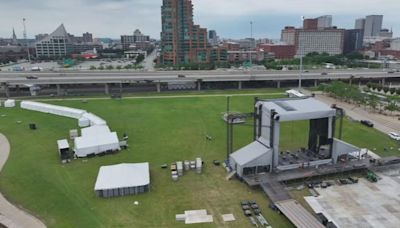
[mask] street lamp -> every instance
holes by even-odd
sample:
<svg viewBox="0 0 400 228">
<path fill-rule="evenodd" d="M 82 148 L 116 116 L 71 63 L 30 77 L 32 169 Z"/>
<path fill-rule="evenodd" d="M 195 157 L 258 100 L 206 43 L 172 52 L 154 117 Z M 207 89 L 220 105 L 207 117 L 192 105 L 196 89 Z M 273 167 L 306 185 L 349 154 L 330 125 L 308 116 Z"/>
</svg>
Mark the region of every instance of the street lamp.
<svg viewBox="0 0 400 228">
<path fill-rule="evenodd" d="M 23 33 L 25 44 L 27 49 L 28 61 L 30 64 L 30 54 L 29 47 L 27 39 L 27 34 L 25 21 L 27 20 L 24 18 L 23 19 L 23 26 L 24 30 Z"/>
<path fill-rule="evenodd" d="M 252 66 L 252 52 L 251 52 L 254 47 L 253 46 L 253 21 L 250 21 L 250 33 L 251 37 L 250 35 L 251 46 L 250 53 L 249 52 L 250 60 L 250 66 Z"/>
<path fill-rule="evenodd" d="M 302 85 L 302 81 L 303 65 L 303 48 L 300 44 L 300 41 L 298 41 L 299 45 L 300 62 L 300 66 L 299 69 L 300 67 L 299 71 L 300 69 L 299 76 L 299 80 L 298 89 L 300 92 Z M 302 25 L 304 21 L 304 16 L 301 17 Z M 299 40 L 299 37 L 298 38 Z"/>
</svg>

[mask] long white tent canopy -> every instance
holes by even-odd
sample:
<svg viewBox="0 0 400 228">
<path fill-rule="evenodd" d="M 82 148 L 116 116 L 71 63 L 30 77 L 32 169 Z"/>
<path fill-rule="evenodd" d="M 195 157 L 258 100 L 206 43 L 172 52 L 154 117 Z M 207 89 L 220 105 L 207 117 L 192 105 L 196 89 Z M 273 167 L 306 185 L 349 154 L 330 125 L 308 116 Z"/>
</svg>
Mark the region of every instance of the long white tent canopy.
<svg viewBox="0 0 400 228">
<path fill-rule="evenodd" d="M 89 113 L 85 110 L 78 109 L 55 105 L 38 102 L 28 101 L 21 101 L 21 108 L 29 110 L 47 113 L 77 119 L 80 127 L 86 127 L 81 129 L 81 136 L 74 139 L 74 148 L 75 154 L 79 157 L 85 157 L 91 154 L 99 154 L 105 152 L 120 150 L 119 140 L 116 132 L 111 132 L 105 120 L 91 113 Z"/>
<path fill-rule="evenodd" d="M 80 123 L 84 122 L 88 122 L 90 126 L 99 125 L 106 125 L 107 123 L 106 121 L 99 117 L 91 113 L 89 113 L 85 110 L 55 105 L 38 102 L 30 101 L 22 101 L 21 104 L 21 108 L 29 110 L 42 112 L 44 113 L 48 113 L 61 116 L 77 119 Z M 88 120 L 86 121 L 81 121 L 83 120 Z M 78 125 L 82 126 L 81 124 Z"/>
</svg>

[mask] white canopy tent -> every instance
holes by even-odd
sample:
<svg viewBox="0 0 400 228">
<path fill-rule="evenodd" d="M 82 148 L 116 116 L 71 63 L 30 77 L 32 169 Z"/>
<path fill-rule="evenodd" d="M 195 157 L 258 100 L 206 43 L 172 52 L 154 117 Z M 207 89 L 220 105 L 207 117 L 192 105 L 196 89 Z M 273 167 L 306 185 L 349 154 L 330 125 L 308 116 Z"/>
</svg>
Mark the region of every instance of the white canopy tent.
<svg viewBox="0 0 400 228">
<path fill-rule="evenodd" d="M 76 156 L 81 157 L 85 157 L 91 154 L 97 154 L 109 151 L 117 151 L 121 149 L 119 144 L 119 140 L 116 132 L 110 132 L 108 126 L 91 126 L 93 127 L 84 128 L 80 131 L 82 131 L 81 137 L 76 137 L 74 140 L 75 145 L 74 149 Z"/>
<path fill-rule="evenodd" d="M 22 101 L 21 104 L 21 108 L 29 110 L 42 112 L 72 118 L 79 119 L 86 111 L 84 110 L 72 108 L 61 106 L 53 105 L 39 102 L 27 101 Z"/>
<path fill-rule="evenodd" d="M 91 113 L 84 113 L 82 116 L 82 118 L 84 118 L 90 121 L 90 125 L 92 126 L 97 125 L 106 125 L 107 123 L 106 121 L 99 117 Z"/>
<path fill-rule="evenodd" d="M 98 176 L 95 185 L 94 189 L 98 196 L 107 197 L 119 196 L 142 193 L 149 190 L 150 180 L 149 163 L 123 163 L 118 165 L 103 166 L 100 168 Z"/>
<path fill-rule="evenodd" d="M 103 119 L 97 116 L 92 113 L 89 113 L 85 110 L 61 106 L 49 104 L 39 102 L 27 101 L 21 101 L 21 108 L 29 110 L 42 112 L 76 119 L 78 120 L 78 126 L 83 127 L 98 125 L 107 125 L 107 122 Z"/>
<path fill-rule="evenodd" d="M 15 100 L 11 99 L 9 99 L 4 102 L 4 107 L 7 108 L 11 108 L 15 107 Z"/>
</svg>

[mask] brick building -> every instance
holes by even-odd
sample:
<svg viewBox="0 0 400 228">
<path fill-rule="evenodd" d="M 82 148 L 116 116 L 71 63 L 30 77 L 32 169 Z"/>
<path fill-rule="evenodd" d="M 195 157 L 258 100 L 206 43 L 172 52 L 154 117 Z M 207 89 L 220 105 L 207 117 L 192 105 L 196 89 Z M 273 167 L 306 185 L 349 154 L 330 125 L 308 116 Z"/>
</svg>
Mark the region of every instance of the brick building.
<svg viewBox="0 0 400 228">
<path fill-rule="evenodd" d="M 163 0 L 163 4 L 161 8 L 162 29 L 161 36 L 161 50 L 159 62 L 162 64 L 170 65 L 185 64 L 195 62 L 198 60 L 198 53 L 197 49 L 202 50 L 209 48 L 207 37 L 208 34 L 206 29 L 194 24 L 193 19 L 193 5 L 191 0 Z"/>
</svg>

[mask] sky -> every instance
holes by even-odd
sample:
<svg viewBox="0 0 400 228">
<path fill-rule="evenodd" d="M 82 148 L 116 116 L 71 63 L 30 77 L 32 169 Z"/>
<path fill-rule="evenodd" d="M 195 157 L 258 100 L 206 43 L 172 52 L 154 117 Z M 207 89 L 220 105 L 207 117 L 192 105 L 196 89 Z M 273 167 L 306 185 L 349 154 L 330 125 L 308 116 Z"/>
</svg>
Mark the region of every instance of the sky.
<svg viewBox="0 0 400 228">
<path fill-rule="evenodd" d="M 372 14 L 384 14 L 383 27 L 393 29 L 395 36 L 400 36 L 399 10 L 400 6 L 399 0 L 255 0 L 192 0 L 194 7 L 194 22 L 206 28 L 216 30 L 218 35 L 222 38 L 240 38 L 251 37 L 250 21 L 253 21 L 253 38 L 265 38 L 278 39 L 282 28 L 287 25 L 301 26 L 301 16 L 311 18 L 323 15 L 333 15 L 333 24 L 341 28 L 353 28 L 355 19 Z M 161 25 L 161 10 L 162 0 L 0 0 L 0 37 L 10 38 L 14 27 L 18 38 L 22 38 L 23 34 L 22 18 L 26 18 L 27 31 L 28 37 L 32 38 L 38 33 L 50 33 L 63 23 L 69 33 L 78 36 L 85 32 L 91 32 L 96 37 L 103 37 L 118 38 L 122 35 L 132 34 L 135 29 L 139 29 L 145 34 L 158 39 L 160 35 Z"/>
</svg>

